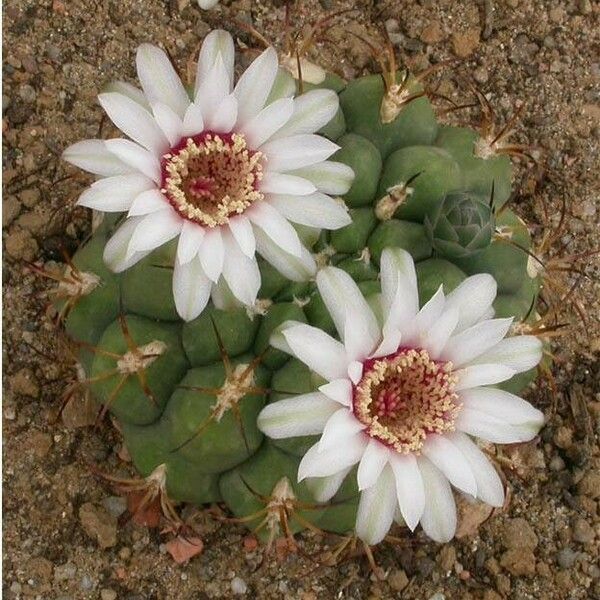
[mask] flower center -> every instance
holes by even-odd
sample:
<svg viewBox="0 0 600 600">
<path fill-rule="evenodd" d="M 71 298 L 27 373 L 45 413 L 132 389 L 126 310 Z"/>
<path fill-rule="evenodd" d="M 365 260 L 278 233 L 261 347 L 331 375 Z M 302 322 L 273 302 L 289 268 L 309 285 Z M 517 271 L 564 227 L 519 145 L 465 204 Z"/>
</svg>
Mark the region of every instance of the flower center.
<svg viewBox="0 0 600 600">
<path fill-rule="evenodd" d="M 240 133 L 222 134 L 206 131 L 195 136 L 184 139 L 168 153 L 164 155 L 161 163 L 162 173 L 161 189 L 175 209 L 182 217 L 206 227 L 216 227 L 227 223 L 232 216 L 243 213 L 252 203 L 264 197 L 257 187 L 262 177 L 262 153 L 248 149 L 245 137 Z"/>
<path fill-rule="evenodd" d="M 361 381 L 354 387 L 353 411 L 357 419 L 367 426 L 365 432 L 400 453 L 419 453 L 428 434 L 452 431 L 456 417 L 461 406 L 455 392 L 456 376 L 452 374 L 452 362 L 435 362 L 424 349 L 401 348 L 395 353 L 381 358 L 365 360 Z"/>
</svg>

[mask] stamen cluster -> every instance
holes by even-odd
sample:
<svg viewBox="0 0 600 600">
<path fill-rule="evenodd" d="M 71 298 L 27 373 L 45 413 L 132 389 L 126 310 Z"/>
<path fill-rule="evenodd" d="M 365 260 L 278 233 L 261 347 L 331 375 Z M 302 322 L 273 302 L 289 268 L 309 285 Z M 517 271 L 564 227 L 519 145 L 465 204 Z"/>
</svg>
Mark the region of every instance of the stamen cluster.
<svg viewBox="0 0 600 600">
<path fill-rule="evenodd" d="M 163 156 L 162 167 L 162 191 L 169 200 L 173 207 L 182 217 L 211 228 L 226 224 L 233 215 L 242 213 L 254 202 L 263 198 L 263 194 L 258 190 L 258 184 L 262 178 L 262 153 L 248 148 L 244 135 L 238 133 L 228 134 L 219 134 L 211 132 L 204 132 L 198 136 L 186 138 L 180 145 Z"/>
<path fill-rule="evenodd" d="M 454 389 L 457 379 L 452 373 L 452 363 L 433 361 L 425 349 L 402 348 L 393 355 L 367 361 L 364 366 L 363 376 L 354 389 L 353 411 L 357 419 L 367 426 L 366 433 L 402 454 L 420 451 L 428 434 L 452 431 L 460 405 Z"/>
</svg>

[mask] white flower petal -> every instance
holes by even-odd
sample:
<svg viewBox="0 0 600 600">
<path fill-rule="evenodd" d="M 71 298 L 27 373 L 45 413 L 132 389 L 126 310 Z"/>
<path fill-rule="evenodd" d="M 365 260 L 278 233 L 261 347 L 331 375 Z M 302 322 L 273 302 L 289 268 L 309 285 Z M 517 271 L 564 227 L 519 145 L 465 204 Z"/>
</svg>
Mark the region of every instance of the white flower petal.
<svg viewBox="0 0 600 600">
<path fill-rule="evenodd" d="M 226 66 L 220 53 L 216 58 L 212 67 L 205 77 L 200 83 L 195 96 L 194 102 L 201 107 L 204 122 L 208 128 L 211 119 L 218 109 L 224 98 L 230 94 L 230 84 Z"/>
<path fill-rule="evenodd" d="M 150 111 L 150 105 L 143 91 L 128 82 L 118 80 L 109 82 L 103 89 L 103 93 L 117 93 L 126 96 L 137 103 L 146 110 Z"/>
<path fill-rule="evenodd" d="M 356 386 L 362 377 L 363 371 L 363 363 L 355 360 L 348 365 L 347 374 L 352 382 L 353 382 Z"/>
<path fill-rule="evenodd" d="M 295 170 L 291 174 L 301 177 L 313 183 L 316 189 L 321 192 L 328 194 L 339 195 L 343 195 L 349 191 L 354 179 L 354 171 L 346 164 L 334 161 L 324 161 L 313 165 Z"/>
<path fill-rule="evenodd" d="M 128 255 L 128 248 L 131 237 L 139 224 L 144 217 L 134 217 L 126 219 L 108 241 L 103 252 L 103 258 L 108 267 L 114 272 L 118 273 L 127 269 L 150 253 L 150 250 L 137 253 L 133 255 Z"/>
<path fill-rule="evenodd" d="M 298 257 L 301 255 L 302 245 L 297 233 L 291 224 L 274 208 L 266 202 L 256 202 L 245 212 L 245 216 L 256 226 L 260 228 L 266 234 L 283 250 L 293 256 Z"/>
<path fill-rule="evenodd" d="M 350 224 L 351 218 L 344 203 L 319 192 L 299 197 L 291 195 L 269 195 L 265 200 L 285 217 L 292 222 L 321 229 L 334 230 Z"/>
<path fill-rule="evenodd" d="M 309 368 L 329 381 L 345 377 L 348 361 L 344 346 L 339 342 L 321 330 L 309 325 L 298 325 L 283 329 L 282 333 L 294 356 L 306 364 Z"/>
<path fill-rule="evenodd" d="M 347 475 L 350 471 L 351 467 L 334 474 L 326 477 L 314 478 L 308 478 L 305 480 L 308 488 L 317 502 L 324 503 L 332 499 L 338 491 Z"/>
<path fill-rule="evenodd" d="M 371 438 L 358 466 L 357 477 L 358 486 L 360 491 L 367 489 L 376 484 L 384 468 L 390 459 L 391 451 L 379 441 Z"/>
<path fill-rule="evenodd" d="M 439 319 L 444 311 L 445 301 L 445 296 L 443 290 L 443 285 L 440 285 L 436 292 L 417 313 L 414 324 L 414 331 L 416 335 L 425 334 L 430 330 Z M 407 335 L 404 343 L 408 343 Z"/>
<path fill-rule="evenodd" d="M 397 498 L 401 515 L 405 523 L 413 532 L 416 527 L 423 513 L 425 502 L 425 491 L 421 473 L 414 455 L 401 455 L 397 453 L 390 453 L 390 463 L 395 478 Z"/>
<path fill-rule="evenodd" d="M 234 296 L 242 303 L 249 306 L 254 306 L 261 283 L 261 275 L 256 260 L 249 258 L 243 253 L 230 232 L 225 228 L 222 233 L 224 248 L 223 276 Z"/>
<path fill-rule="evenodd" d="M 228 225 L 230 230 L 238 245 L 244 254 L 250 258 L 254 257 L 256 246 L 256 242 L 252 225 L 245 215 L 241 215 L 230 218 Z"/>
<path fill-rule="evenodd" d="M 537 434 L 543 423 L 538 420 L 534 420 L 524 423 L 509 423 L 488 413 L 473 409 L 469 407 L 462 407 L 455 424 L 457 430 L 461 431 L 468 434 L 494 443 L 507 444 L 526 442 L 532 440 Z"/>
<path fill-rule="evenodd" d="M 257 115 L 263 108 L 272 88 L 277 74 L 278 64 L 277 52 L 271 47 L 265 50 L 260 56 L 255 59 L 245 72 L 241 76 L 234 89 L 234 93 L 239 102 L 238 125 L 242 127 Z"/>
<path fill-rule="evenodd" d="M 328 419 L 339 409 L 339 405 L 318 392 L 312 392 L 271 403 L 266 405 L 258 416 L 257 424 L 259 429 L 266 435 L 274 439 L 280 439 L 308 435 L 313 435 L 321 433 Z"/>
<path fill-rule="evenodd" d="M 183 225 L 183 219 L 172 209 L 170 210 L 161 210 L 144 216 L 134 232 L 130 242 L 128 251 L 131 256 L 137 252 L 141 252 L 154 249 L 171 240 L 179 234 Z"/>
<path fill-rule="evenodd" d="M 193 136 L 201 133 L 204 129 L 204 123 L 202 107 L 196 102 L 189 104 L 189 105 L 183 117 L 181 137 Z"/>
<path fill-rule="evenodd" d="M 370 358 L 379 358 L 393 353 L 397 351 L 403 338 L 402 333 L 398 330 L 387 329 L 383 334 L 383 338 L 380 344 L 375 351 L 371 354 Z"/>
<path fill-rule="evenodd" d="M 445 543 L 451 540 L 455 533 L 457 520 L 456 513 L 456 507 L 451 488 L 445 476 L 424 457 L 419 457 L 418 462 L 425 490 L 425 506 L 421 520 L 421 524 L 424 531 L 431 539 L 440 543 Z"/>
<path fill-rule="evenodd" d="M 205 230 L 205 235 L 199 253 L 199 257 L 204 271 L 211 280 L 216 283 L 221 275 L 223 269 L 224 257 L 224 247 L 221 232 L 219 228 L 213 228 Z"/>
<path fill-rule="evenodd" d="M 415 320 L 419 307 L 417 283 L 414 263 L 409 253 L 399 248 L 387 249 L 382 252 L 380 264 L 383 312 L 385 317 L 383 329 L 384 337 L 398 331 L 410 334 L 414 328 Z"/>
<path fill-rule="evenodd" d="M 368 442 L 368 437 L 360 433 L 342 440 L 337 446 L 321 454 L 318 450 L 318 443 L 314 444 L 307 452 L 301 460 L 298 471 L 298 482 L 308 477 L 325 477 L 333 475 L 347 469 L 357 463 L 360 459 Z"/>
<path fill-rule="evenodd" d="M 293 355 L 293 352 L 286 340 L 282 332 L 287 328 L 305 324 L 301 322 L 293 320 L 286 320 L 272 331 L 269 342 L 272 347 L 288 354 Z"/>
<path fill-rule="evenodd" d="M 255 149 L 259 149 L 261 145 L 271 138 L 277 131 L 281 129 L 290 118 L 294 110 L 294 100 L 290 98 L 282 98 L 271 103 L 261 110 L 261 112 L 243 126 L 240 130 L 245 136 L 250 146 Z"/>
<path fill-rule="evenodd" d="M 152 111 L 155 120 L 169 142 L 170 146 L 175 146 L 180 142 L 183 135 L 183 122 L 179 115 L 168 106 L 160 103 L 152 103 Z"/>
<path fill-rule="evenodd" d="M 468 328 L 457 334 L 450 337 L 441 354 L 445 360 L 451 360 L 455 368 L 465 365 L 497 344 L 502 340 L 508 331 L 513 321 L 512 317 L 502 319 L 493 319 L 480 322 Z"/>
<path fill-rule="evenodd" d="M 103 140 L 91 139 L 78 142 L 69 146 L 62 154 L 62 159 L 88 172 L 106 177 L 125 174 L 133 171 L 130 165 L 125 163 L 108 150 Z"/>
<path fill-rule="evenodd" d="M 293 102 L 293 112 L 288 122 L 272 137 L 281 138 L 301 134 L 316 132 L 330 122 L 335 115 L 339 107 L 339 102 L 337 94 L 331 90 L 321 89 L 315 89 L 307 92 L 295 98 Z"/>
<path fill-rule="evenodd" d="M 352 403 L 353 390 L 351 382 L 347 379 L 339 379 L 330 382 L 319 387 L 320 391 L 327 396 L 342 405 L 348 407 L 350 407 Z"/>
<path fill-rule="evenodd" d="M 237 119 L 238 107 L 237 99 L 231 94 L 224 98 L 213 113 L 207 116 L 206 127 L 214 131 L 221 133 L 229 133 L 233 128 Z"/>
<path fill-rule="evenodd" d="M 454 486 L 468 494 L 475 496 L 477 491 L 477 485 L 469 464 L 465 457 L 455 445 L 446 436 L 435 434 L 429 434 L 426 439 L 423 447 L 422 452 L 446 477 Z"/>
<path fill-rule="evenodd" d="M 135 198 L 142 192 L 151 189 L 155 187 L 154 183 L 144 175 L 132 173 L 133 174 L 119 175 L 101 179 L 95 182 L 81 194 L 77 202 L 78 205 L 106 212 L 120 212 L 128 210 L 131 206 Z"/>
<path fill-rule="evenodd" d="M 496 470 L 488 459 L 472 440 L 466 435 L 460 432 L 456 432 L 448 435 L 452 442 L 462 453 L 470 464 L 472 471 L 477 483 L 477 497 L 488 504 L 497 507 L 503 506 L 504 502 L 504 488 L 501 480 Z"/>
<path fill-rule="evenodd" d="M 462 391 L 460 397 L 464 408 L 486 413 L 496 418 L 512 424 L 531 424 L 536 426 L 538 430 L 543 425 L 544 417 L 542 413 L 528 402 L 513 394 L 493 387 L 486 388 L 482 387 Z"/>
<path fill-rule="evenodd" d="M 176 146 L 180 142 L 183 135 L 183 121 L 176 112 L 165 104 L 158 102 L 152 105 L 152 113 L 157 124 L 168 139 L 171 146 Z"/>
<path fill-rule="evenodd" d="M 105 142 L 106 146 L 110 152 L 120 159 L 124 163 L 151 179 L 158 184 L 161 180 L 161 169 L 159 160 L 154 154 L 137 144 L 131 141 L 124 139 L 112 139 Z"/>
<path fill-rule="evenodd" d="M 300 282 L 309 280 L 316 272 L 316 264 L 311 254 L 303 246 L 300 257 L 295 257 L 284 251 L 267 235 L 260 229 L 254 229 L 257 251 L 272 265 L 282 274 L 288 279 Z"/>
<path fill-rule="evenodd" d="M 455 375 L 459 378 L 455 388 L 456 392 L 484 385 L 492 385 L 509 379 L 515 375 L 516 371 L 501 364 L 488 364 L 471 365 L 465 368 L 455 371 Z"/>
<path fill-rule="evenodd" d="M 139 79 L 145 94 L 150 103 L 159 102 L 167 105 L 182 117 L 190 103 L 190 99 L 170 60 L 164 51 L 153 45 L 145 43 L 138 47 L 136 58 L 137 71 Z"/>
<path fill-rule="evenodd" d="M 443 351 L 456 328 L 460 314 L 456 308 L 451 308 L 444 311 L 441 316 L 431 327 L 428 332 L 421 334 L 420 338 L 421 344 L 428 352 L 433 359 L 437 359 Z"/>
<path fill-rule="evenodd" d="M 178 243 L 177 254 L 178 261 L 181 265 L 185 265 L 197 256 L 205 235 L 205 230 L 200 226 L 188 220 L 184 220 Z M 201 275 L 205 275 L 203 270 Z M 201 264 L 198 258 L 198 263 Z"/>
<path fill-rule="evenodd" d="M 320 452 L 325 452 L 347 437 L 351 437 L 358 432 L 364 429 L 365 425 L 356 419 L 352 411 L 345 407 L 341 408 L 339 408 L 330 418 L 325 425 L 318 447 Z"/>
<path fill-rule="evenodd" d="M 356 521 L 356 532 L 359 538 L 369 545 L 374 545 L 382 541 L 387 534 L 393 522 L 397 506 L 397 499 L 395 490 L 393 473 L 390 466 L 386 466 L 378 479 L 376 484 L 361 492 Z"/>
<path fill-rule="evenodd" d="M 518 373 L 526 371 L 536 366 L 541 361 L 543 349 L 542 343 L 539 339 L 533 336 L 516 336 L 503 339 L 497 344 L 479 356 L 469 364 L 490 363 L 499 363 L 513 369 Z"/>
<path fill-rule="evenodd" d="M 260 190 L 265 194 L 278 194 L 304 196 L 312 194 L 316 191 L 316 187 L 308 180 L 294 175 L 271 172 L 265 172 L 263 178 L 260 183 Z"/>
<path fill-rule="evenodd" d="M 400 248 L 386 248 L 382 253 L 380 265 L 381 275 L 382 296 L 384 304 L 384 311 L 389 312 L 400 294 L 405 297 L 406 312 L 413 318 L 417 313 L 419 308 L 418 299 L 418 293 L 416 273 L 413 259 L 408 252 Z"/>
<path fill-rule="evenodd" d="M 446 306 L 450 308 L 456 308 L 459 312 L 459 319 L 457 327 L 457 331 L 461 331 L 466 328 L 471 326 L 481 320 L 490 308 L 496 296 L 497 288 L 496 282 L 492 276 L 486 273 L 481 273 L 467 278 L 456 287 L 452 292 L 448 294 L 446 301 Z"/>
<path fill-rule="evenodd" d="M 349 354 L 350 360 L 366 358 L 373 350 L 379 342 L 381 334 L 377 320 L 370 307 L 361 293 L 357 285 L 347 272 L 334 267 L 327 267 L 318 272 L 316 280 L 320 294 L 328 310 L 343 341 L 348 345 L 348 336 L 353 333 L 358 334 L 354 339 L 353 349 Z"/>
<path fill-rule="evenodd" d="M 266 156 L 267 162 L 267 169 L 271 171 L 282 172 L 293 170 L 324 161 L 338 150 L 339 146 L 322 136 L 311 134 L 303 134 L 269 141 L 262 145 L 260 149 Z"/>
<path fill-rule="evenodd" d="M 169 142 L 149 111 L 145 109 L 135 101 L 119 93 L 103 93 L 98 96 L 99 102 L 115 125 L 132 140 L 137 142 L 158 156 L 162 155 L 169 147 Z"/>
<path fill-rule="evenodd" d="M 199 259 L 196 257 L 185 264 L 181 264 L 178 259 L 175 261 L 172 285 L 175 303 L 178 314 L 184 321 L 191 321 L 200 315 L 206 306 L 210 298 L 210 294 L 212 283 L 203 272 Z"/>
<path fill-rule="evenodd" d="M 202 45 L 198 61 L 195 88 L 195 95 L 196 95 L 200 84 L 208 75 L 219 56 L 223 62 L 228 82 L 228 94 L 232 87 L 235 56 L 235 52 L 233 40 L 230 34 L 223 30 L 212 30 L 206 37 Z"/>
<path fill-rule="evenodd" d="M 367 315 L 353 306 L 348 306 L 346 313 L 345 328 L 343 337 L 344 343 L 348 357 L 351 361 L 361 361 L 367 358 L 377 347 L 381 338 L 379 331 L 379 326 L 376 320 L 377 328 L 377 334 L 371 330 Z"/>
<path fill-rule="evenodd" d="M 128 212 L 128 217 L 147 215 L 156 211 L 170 209 L 171 205 L 168 201 L 158 189 L 154 188 L 143 192 L 136 196 Z"/>
</svg>

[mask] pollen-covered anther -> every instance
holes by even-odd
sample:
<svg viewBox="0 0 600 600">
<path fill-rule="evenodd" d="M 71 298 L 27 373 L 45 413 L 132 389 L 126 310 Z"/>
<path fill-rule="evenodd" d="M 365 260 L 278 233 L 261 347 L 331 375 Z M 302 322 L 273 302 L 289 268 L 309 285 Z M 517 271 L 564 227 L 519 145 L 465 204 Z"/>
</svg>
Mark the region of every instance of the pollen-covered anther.
<svg viewBox="0 0 600 600">
<path fill-rule="evenodd" d="M 368 360 L 365 364 L 362 378 L 354 390 L 353 409 L 356 418 L 366 425 L 366 433 L 400 453 L 419 453 L 427 436 L 435 433 L 439 434 L 454 430 L 454 423 L 461 405 L 454 390 L 457 378 L 452 374 L 452 363 L 433 361 L 425 349 L 406 348 L 386 357 Z"/>
<path fill-rule="evenodd" d="M 154 341 L 127 352 L 117 361 L 117 370 L 122 374 L 126 375 L 137 373 L 147 368 L 166 351 L 167 347 L 165 342 L 158 340 Z"/>
<path fill-rule="evenodd" d="M 238 404 L 247 394 L 253 390 L 255 386 L 254 373 L 248 364 L 238 364 L 234 369 L 232 373 L 228 375 L 216 396 L 216 404 L 212 407 L 215 422 L 220 422 L 224 414 L 234 406 Z"/>
<path fill-rule="evenodd" d="M 176 211 L 183 217 L 205 227 L 215 227 L 226 224 L 234 215 L 243 213 L 253 203 L 264 197 L 257 187 L 263 176 L 262 153 L 248 148 L 244 135 L 238 133 L 224 134 L 205 132 L 197 136 L 188 138 L 176 148 L 163 156 L 162 163 L 162 190 Z"/>
<path fill-rule="evenodd" d="M 88 295 L 98 287 L 101 283 L 101 279 L 93 273 L 85 272 L 75 271 L 68 265 L 58 285 L 57 292 L 64 297 L 79 297 Z"/>
</svg>

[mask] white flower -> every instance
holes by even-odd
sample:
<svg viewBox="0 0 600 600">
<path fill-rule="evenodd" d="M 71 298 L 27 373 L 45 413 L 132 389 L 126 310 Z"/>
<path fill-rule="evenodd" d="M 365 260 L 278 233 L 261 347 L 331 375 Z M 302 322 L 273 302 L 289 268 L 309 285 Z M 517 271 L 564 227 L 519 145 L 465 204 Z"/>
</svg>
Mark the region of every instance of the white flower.
<svg viewBox="0 0 600 600">
<path fill-rule="evenodd" d="M 104 259 L 115 272 L 126 270 L 157 247 L 179 236 L 172 288 L 180 317 L 190 321 L 201 313 L 213 291 L 213 299 L 225 285 L 242 304 L 254 305 L 261 281 L 255 255 L 257 251 L 288 278 L 297 281 L 306 280 L 316 273 L 316 264 L 290 222 L 317 228 L 337 229 L 351 222 L 345 206 L 327 194 L 342 195 L 350 188 L 354 172 L 345 165 L 327 160 L 339 147 L 315 133 L 333 117 L 338 108 L 338 96 L 330 90 L 313 90 L 297 98 L 271 95 L 279 68 L 274 48 L 266 49 L 234 84 L 234 45 L 230 34 L 217 30 L 207 36 L 200 52 L 193 98 L 189 95 L 164 51 L 145 43 L 137 51 L 137 70 L 143 91 L 120 81 L 98 99 L 115 125 L 131 139 L 87 140 L 68 147 L 63 156 L 67 161 L 101 177 L 79 197 L 78 204 L 105 212 L 127 212 L 127 218 L 105 247 Z"/>
<path fill-rule="evenodd" d="M 382 541 L 394 520 L 403 520 L 412 531 L 420 522 L 426 534 L 441 543 L 453 538 L 456 525 L 456 508 L 450 484 L 464 493 L 494 506 L 502 506 L 505 494 L 499 476 L 470 436 L 496 443 L 513 443 L 531 440 L 543 424 L 543 414 L 521 398 L 491 386 L 534 367 L 541 359 L 541 343 L 535 336 L 505 337 L 513 319 L 493 319 L 492 303 L 496 294 L 496 283 L 488 273 L 469 277 L 446 297 L 441 287 L 419 311 L 417 282 L 413 259 L 402 249 L 386 249 L 381 258 L 381 325 L 348 273 L 333 267 L 324 268 L 317 276 L 318 288 L 343 342 L 337 341 L 316 327 L 288 321 L 270 342 L 298 358 L 326 381 L 315 392 L 275 402 L 264 408 L 258 419 L 260 429 L 273 438 L 321 434 L 320 440 L 307 451 L 299 466 L 298 480 L 308 479 L 318 501 L 326 502 L 333 496 L 352 467 L 358 463 L 357 480 L 361 492 L 356 525 L 357 535 L 369 545 Z"/>
</svg>

